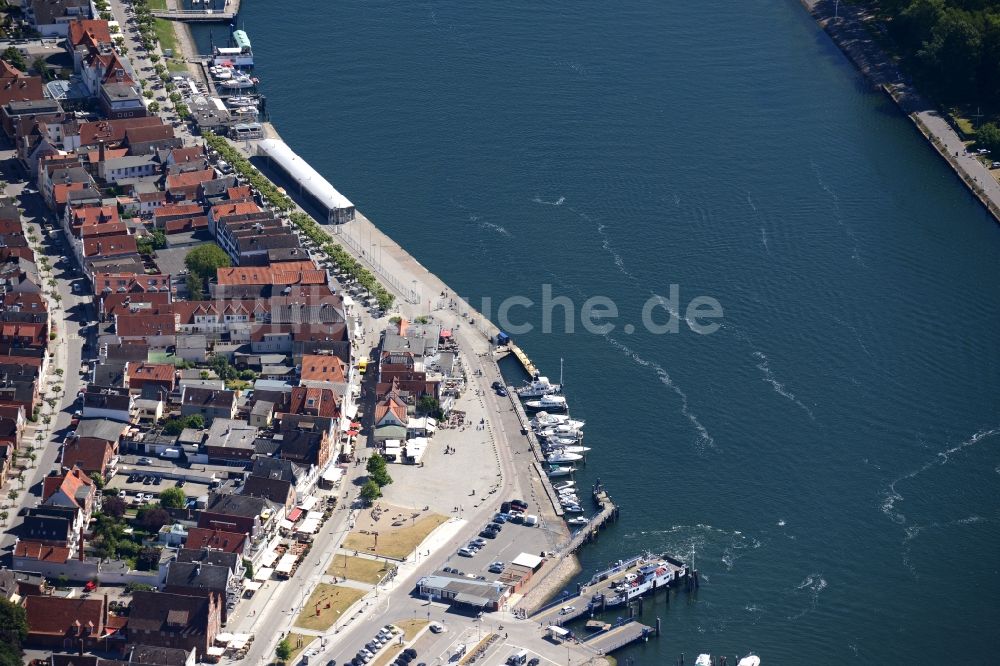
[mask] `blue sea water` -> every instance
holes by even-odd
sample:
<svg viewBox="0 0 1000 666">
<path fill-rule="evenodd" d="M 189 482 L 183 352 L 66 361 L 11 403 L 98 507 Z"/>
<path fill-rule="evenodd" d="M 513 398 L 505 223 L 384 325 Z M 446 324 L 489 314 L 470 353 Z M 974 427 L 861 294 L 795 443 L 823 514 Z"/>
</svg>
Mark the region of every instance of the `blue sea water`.
<svg viewBox="0 0 1000 666">
<path fill-rule="evenodd" d="M 997 349 L 1000 230 L 886 98 L 870 90 L 797 2 L 695 3 L 666 0 L 511 2 L 501 3 L 344 1 L 274 4 L 246 0 L 239 22 L 250 33 L 272 120 L 286 141 L 411 253 L 472 302 L 523 295 L 540 302 L 544 284 L 577 304 L 597 294 L 614 300 L 621 316 L 607 335 L 537 331 L 516 336 L 538 365 L 554 376 L 563 357 L 573 414 L 586 419 L 591 452 L 583 483 L 599 475 L 622 507 L 622 519 L 581 555 L 586 571 L 647 548 L 692 557 L 703 578 L 697 595 L 678 594 L 645 604 L 644 620 L 663 617 L 664 636 L 618 655 L 641 664 L 671 664 L 684 655 L 759 653 L 765 664 L 992 663 L 998 654 L 1000 510 L 1000 366 Z M 714 297 L 725 311 L 719 332 L 653 335 L 640 326 L 639 312 L 651 295 L 666 295 L 678 284 L 681 310 L 696 296 Z M 542 313 L 537 305 L 516 315 L 540 328 Z M 204 45 L 210 28 L 196 29 Z"/>
</svg>

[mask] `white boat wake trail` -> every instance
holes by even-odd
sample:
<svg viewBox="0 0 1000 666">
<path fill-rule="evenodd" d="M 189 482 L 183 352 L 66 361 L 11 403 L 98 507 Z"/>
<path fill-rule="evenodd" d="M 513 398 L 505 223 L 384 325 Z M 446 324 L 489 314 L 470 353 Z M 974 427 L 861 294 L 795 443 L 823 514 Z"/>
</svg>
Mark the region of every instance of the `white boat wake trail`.
<svg viewBox="0 0 1000 666">
<path fill-rule="evenodd" d="M 694 413 L 689 409 L 688 397 L 684 391 L 674 383 L 668 372 L 657 363 L 644 359 L 628 347 L 606 334 L 605 339 L 614 347 L 632 359 L 636 364 L 654 370 L 662 383 L 673 391 L 681 400 L 682 413 L 694 427 L 698 434 L 698 443 L 704 446 L 715 448 L 714 440 L 707 430 Z"/>
<path fill-rule="evenodd" d="M 838 224 L 845 232 L 850 239 L 853 245 L 852 254 L 852 259 L 865 266 L 864 262 L 861 258 L 858 248 L 857 237 L 851 228 L 844 222 L 841 214 L 839 197 L 829 186 L 822 177 L 819 166 L 814 160 L 810 159 L 811 166 L 818 184 L 822 190 L 828 194 L 832 200 L 835 219 Z"/>
<path fill-rule="evenodd" d="M 535 203 L 552 206 L 561 206 L 565 201 L 565 196 L 560 196 L 556 201 L 548 201 L 541 199 L 538 195 L 531 200 Z"/>
<path fill-rule="evenodd" d="M 809 416 L 812 421 L 816 419 L 811 409 L 798 400 L 795 395 L 786 389 L 784 385 L 776 379 L 769 367 L 766 355 L 760 351 L 755 351 L 753 354 L 758 361 L 757 367 L 763 374 L 762 380 L 771 385 L 775 392 L 787 399 L 799 407 Z"/>
<path fill-rule="evenodd" d="M 882 496 L 881 511 L 896 524 L 902 525 L 906 523 L 906 515 L 896 509 L 896 503 L 904 499 L 897 488 L 898 484 L 913 479 L 934 467 L 946 465 L 951 461 L 951 456 L 994 436 L 1000 434 L 1000 428 L 995 428 L 988 430 L 981 430 L 972 435 L 969 439 L 936 454 L 937 455 L 920 467 L 892 481 L 881 492 Z"/>
<path fill-rule="evenodd" d="M 761 236 L 761 242 L 765 250 L 769 253 L 768 237 L 766 228 L 762 225 L 760 228 Z M 748 204 L 751 208 L 760 222 L 760 217 L 758 209 L 752 199 L 749 190 L 746 194 L 746 199 Z"/>
<path fill-rule="evenodd" d="M 807 592 L 810 596 L 809 606 L 794 616 L 788 616 L 788 620 L 795 620 L 800 618 L 817 607 L 820 593 L 827 588 L 828 585 L 822 573 L 814 573 L 807 576 L 795 589 L 796 592 Z"/>
</svg>

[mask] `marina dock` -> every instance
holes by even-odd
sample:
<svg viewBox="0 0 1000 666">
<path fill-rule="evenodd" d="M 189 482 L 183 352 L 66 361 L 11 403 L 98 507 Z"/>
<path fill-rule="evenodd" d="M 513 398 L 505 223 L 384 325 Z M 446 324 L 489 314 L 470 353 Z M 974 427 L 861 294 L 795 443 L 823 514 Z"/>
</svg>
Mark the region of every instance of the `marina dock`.
<svg viewBox="0 0 1000 666">
<path fill-rule="evenodd" d="M 649 637 L 656 634 L 657 630 L 632 619 L 627 619 L 606 630 L 588 636 L 583 642 L 588 647 L 594 650 L 599 654 L 607 654 L 640 640 L 645 640 Z"/>
<path fill-rule="evenodd" d="M 584 545 L 596 540 L 599 531 L 609 522 L 617 521 L 619 510 L 599 481 L 593 488 L 593 495 L 598 507 L 597 513 L 592 516 L 589 523 L 574 535 L 564 550 L 562 554 L 565 555 L 574 553 Z"/>
<path fill-rule="evenodd" d="M 226 0 L 223 10 L 192 10 L 173 7 L 174 3 L 168 3 L 167 9 L 153 11 L 152 15 L 157 18 L 185 22 L 219 22 L 230 23 L 235 19 L 240 10 L 241 0 Z M 182 0 L 177 0 L 175 4 L 180 5 Z"/>
<path fill-rule="evenodd" d="M 534 377 L 539 374 L 537 368 L 522 349 L 511 341 L 507 346 L 511 353 L 516 357 L 530 377 Z"/>
</svg>

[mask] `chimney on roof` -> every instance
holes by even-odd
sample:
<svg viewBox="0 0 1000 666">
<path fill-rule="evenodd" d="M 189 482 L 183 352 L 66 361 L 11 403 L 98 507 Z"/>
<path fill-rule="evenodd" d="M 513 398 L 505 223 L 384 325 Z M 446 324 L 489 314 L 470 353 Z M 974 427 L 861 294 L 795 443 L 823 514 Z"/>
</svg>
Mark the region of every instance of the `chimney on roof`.
<svg viewBox="0 0 1000 666">
<path fill-rule="evenodd" d="M 98 162 L 102 164 L 105 160 L 105 144 L 104 140 L 100 140 L 98 148 L 99 149 Z"/>
</svg>

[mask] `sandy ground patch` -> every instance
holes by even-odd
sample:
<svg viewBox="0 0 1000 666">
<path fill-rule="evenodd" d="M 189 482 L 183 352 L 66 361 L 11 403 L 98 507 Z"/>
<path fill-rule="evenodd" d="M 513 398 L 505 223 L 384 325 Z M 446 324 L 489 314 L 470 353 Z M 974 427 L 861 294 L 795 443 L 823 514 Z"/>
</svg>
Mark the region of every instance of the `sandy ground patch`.
<svg viewBox="0 0 1000 666">
<path fill-rule="evenodd" d="M 396 567 L 383 561 L 374 560 L 337 553 L 326 573 L 331 576 L 337 576 L 364 583 L 375 584 L 386 577 Z"/>
<path fill-rule="evenodd" d="M 307 629 L 319 631 L 325 631 L 355 602 L 364 596 L 365 592 L 354 588 L 321 583 L 314 590 L 296 621 L 296 626 Z"/>
<path fill-rule="evenodd" d="M 391 505 L 376 505 L 376 507 L 360 514 L 354 529 L 344 541 L 343 548 L 398 559 L 404 559 L 436 528 L 447 521 L 448 517 L 421 510 L 406 509 Z"/>
</svg>

